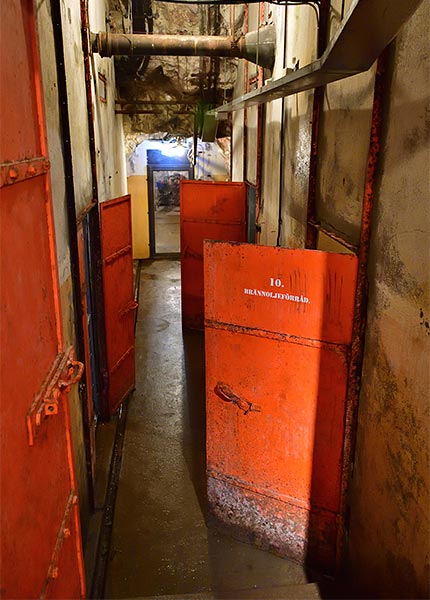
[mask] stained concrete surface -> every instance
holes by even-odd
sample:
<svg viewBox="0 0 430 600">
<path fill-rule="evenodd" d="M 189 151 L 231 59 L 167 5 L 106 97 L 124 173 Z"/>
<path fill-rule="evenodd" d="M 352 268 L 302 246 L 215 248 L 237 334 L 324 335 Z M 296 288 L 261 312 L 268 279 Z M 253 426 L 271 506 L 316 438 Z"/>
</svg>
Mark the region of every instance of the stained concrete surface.
<svg viewBox="0 0 430 600">
<path fill-rule="evenodd" d="M 131 598 L 168 595 L 207 594 L 206 598 L 219 597 L 247 597 L 242 590 L 250 590 L 259 597 L 275 597 L 274 593 L 285 586 L 296 586 L 308 582 L 303 568 L 296 564 L 234 540 L 219 533 L 208 517 L 205 492 L 205 416 L 204 379 L 204 342 L 202 332 L 182 332 L 180 300 L 180 261 L 159 260 L 145 263 L 142 270 L 136 338 L 136 389 L 129 404 L 121 474 L 113 528 L 110 558 L 105 591 L 105 598 Z M 293 588 L 290 596 L 283 593 L 277 597 L 315 597 L 316 588 L 309 589 L 309 596 L 297 596 Z"/>
<path fill-rule="evenodd" d="M 180 218 L 179 207 L 170 208 L 164 207 L 155 211 L 155 248 L 156 254 L 179 253 L 180 251 Z"/>
</svg>

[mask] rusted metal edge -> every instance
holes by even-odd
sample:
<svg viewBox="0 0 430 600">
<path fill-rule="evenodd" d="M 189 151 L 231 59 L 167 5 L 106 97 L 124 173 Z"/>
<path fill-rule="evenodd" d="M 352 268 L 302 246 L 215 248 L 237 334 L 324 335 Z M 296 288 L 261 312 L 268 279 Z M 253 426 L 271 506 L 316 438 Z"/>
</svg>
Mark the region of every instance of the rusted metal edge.
<svg viewBox="0 0 430 600">
<path fill-rule="evenodd" d="M 120 204 L 126 202 L 130 199 L 130 194 L 126 194 L 117 198 L 114 198 L 110 200 L 99 203 L 102 211 L 104 207 L 106 205 L 108 205 L 108 207 L 111 207 L 117 204 Z"/>
<path fill-rule="evenodd" d="M 110 551 L 111 540 L 116 501 L 122 462 L 123 448 L 127 418 L 128 402 L 124 401 L 119 410 L 111 461 L 106 495 L 103 510 L 103 515 L 97 550 L 96 562 L 91 590 L 89 597 L 95 600 L 101 600 L 104 596 L 104 590 Z"/>
<path fill-rule="evenodd" d="M 319 146 L 319 128 L 324 96 L 324 87 L 317 87 L 314 91 L 312 115 L 311 150 L 310 156 L 309 171 L 308 196 L 307 203 L 307 217 L 306 230 L 305 249 L 316 249 L 317 232 L 314 226 L 311 226 L 311 222 L 315 222 L 316 204 L 317 180 L 318 154 Z"/>
<path fill-rule="evenodd" d="M 310 226 L 310 222 L 315 221 L 316 205 L 317 181 L 318 160 L 319 146 L 319 135 L 320 119 L 323 106 L 325 86 L 315 87 L 313 98 L 311 136 L 311 146 L 309 166 L 309 176 L 307 206 L 307 216 L 306 231 L 305 248 L 313 249 L 316 248 L 316 230 Z M 320 5 L 320 12 L 318 22 L 317 53 L 320 58 L 326 49 L 327 43 L 328 26 L 330 10 L 330 1 L 323 0 Z"/>
<path fill-rule="evenodd" d="M 358 246 L 351 243 L 341 236 L 326 228 L 319 222 L 317 222 L 311 218 L 308 222 L 309 226 L 319 231 L 331 239 L 337 242 L 355 254 L 357 254 Z"/>
<path fill-rule="evenodd" d="M 262 195 L 262 182 L 263 162 L 262 158 L 263 152 L 263 146 L 264 142 L 263 138 L 264 130 L 264 113 L 265 109 L 263 105 L 258 106 L 257 127 L 257 155 L 256 162 L 257 160 L 256 169 L 256 193 L 255 204 L 256 206 L 254 227 L 255 229 L 258 221 Z M 258 81 L 259 88 L 263 84 L 259 74 Z"/>
<path fill-rule="evenodd" d="M 367 272 L 371 233 L 371 220 L 376 191 L 383 122 L 385 70 L 386 71 L 390 49 L 387 47 L 378 59 L 374 87 L 374 95 L 368 156 L 367 163 L 360 238 L 358 253 L 358 272 L 352 335 L 351 356 L 349 367 L 345 422 L 345 432 L 343 452 L 343 462 L 341 484 L 341 509 L 340 513 L 341 523 L 338 534 L 337 545 L 337 565 L 340 569 L 344 556 L 347 502 L 349 486 L 353 473 L 357 428 L 359 398 L 364 350 L 366 320 L 367 312 L 368 288 Z"/>
<path fill-rule="evenodd" d="M 47 576 L 44 583 L 40 596 L 40 600 L 45 600 L 50 583 L 54 580 L 58 578 L 60 557 L 65 539 L 69 538 L 71 534 L 69 523 L 72 517 L 72 512 L 74 505 L 76 505 L 78 500 L 74 490 L 71 490 L 69 495 L 64 514 L 59 530 L 50 563 Z"/>
<path fill-rule="evenodd" d="M 81 224 L 85 217 L 90 213 L 93 208 L 97 206 L 97 202 L 93 200 L 79 213 L 79 214 L 76 219 L 76 221 L 77 225 Z"/>
<path fill-rule="evenodd" d="M 42 156 L 20 161 L 7 162 L 0 165 L 0 188 L 2 188 L 29 179 L 42 175 L 48 172 L 50 168 L 50 161 L 46 156 Z"/>
<path fill-rule="evenodd" d="M 210 328 L 216 330 L 222 330 L 257 337 L 262 337 L 272 339 L 277 341 L 286 342 L 299 345 L 332 351 L 344 357 L 345 361 L 349 358 L 351 344 L 346 344 L 317 340 L 310 338 L 306 338 L 285 333 L 282 333 L 249 327 L 220 322 L 206 318 L 204 323 L 206 328 Z"/>
</svg>

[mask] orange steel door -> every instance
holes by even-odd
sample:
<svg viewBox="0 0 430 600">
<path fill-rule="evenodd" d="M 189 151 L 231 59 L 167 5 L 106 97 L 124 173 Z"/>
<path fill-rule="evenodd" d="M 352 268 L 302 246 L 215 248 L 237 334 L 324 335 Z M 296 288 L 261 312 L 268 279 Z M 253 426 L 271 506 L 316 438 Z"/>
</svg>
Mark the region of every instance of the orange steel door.
<svg viewBox="0 0 430 600">
<path fill-rule="evenodd" d="M 331 569 L 335 565 L 341 490 L 342 458 L 349 347 L 351 339 L 357 265 L 356 256 L 311 251 L 205 241 L 205 313 L 207 421 L 207 465 L 209 502 L 213 511 L 221 521 L 260 546 L 285 556 Z"/>
<path fill-rule="evenodd" d="M 1 5 L 1 99 L 2 129 L 0 152 L 0 170 L 1 309 L 0 338 L 2 351 L 0 400 L 1 422 L 0 440 L 1 468 L 1 598 L 80 598 L 85 596 L 85 588 L 79 516 L 71 442 L 68 391 L 80 378 L 84 366 L 74 360 L 72 348 L 64 349 L 60 319 L 55 240 L 50 187 L 49 163 L 46 146 L 37 40 L 33 2 L 12 0 Z M 11 54 L 9 42 L 12 38 L 14 50 Z"/>
<path fill-rule="evenodd" d="M 134 318 L 137 305 L 133 296 L 133 272 L 130 195 L 101 203 L 101 227 L 103 266 L 103 275 L 108 376 L 108 400 L 109 414 L 113 414 L 121 403 L 134 388 L 135 382 Z"/>
<path fill-rule="evenodd" d="M 236 241 L 246 241 L 246 187 L 244 183 L 238 182 L 218 182 L 183 180 L 180 183 L 180 220 L 181 242 L 181 279 L 182 301 L 182 325 L 189 328 L 203 329 L 204 323 L 203 247 L 204 239 Z"/>
</svg>

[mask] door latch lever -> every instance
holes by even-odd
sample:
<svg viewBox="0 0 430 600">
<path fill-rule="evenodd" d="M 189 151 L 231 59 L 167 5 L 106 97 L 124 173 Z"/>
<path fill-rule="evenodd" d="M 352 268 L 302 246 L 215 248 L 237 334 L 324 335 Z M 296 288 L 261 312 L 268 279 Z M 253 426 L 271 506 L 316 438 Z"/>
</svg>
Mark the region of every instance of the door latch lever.
<svg viewBox="0 0 430 600">
<path fill-rule="evenodd" d="M 232 388 L 227 384 L 223 382 L 218 382 L 213 390 L 218 397 L 226 402 L 230 402 L 237 406 L 246 416 L 250 412 L 261 412 L 261 406 L 253 403 L 245 399 L 241 398 L 233 392 Z"/>
</svg>

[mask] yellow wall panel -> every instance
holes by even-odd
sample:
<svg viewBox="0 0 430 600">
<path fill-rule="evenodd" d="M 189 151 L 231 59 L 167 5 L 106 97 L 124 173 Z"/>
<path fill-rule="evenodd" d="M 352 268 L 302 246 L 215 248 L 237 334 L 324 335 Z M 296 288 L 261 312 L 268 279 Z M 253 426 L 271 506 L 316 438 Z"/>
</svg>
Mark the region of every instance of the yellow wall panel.
<svg viewBox="0 0 430 600">
<path fill-rule="evenodd" d="M 133 255 L 133 259 L 140 259 L 149 258 L 150 254 L 149 245 L 149 226 L 148 203 L 148 199 L 147 176 L 136 175 L 128 177 L 128 192 L 131 196 L 132 214 L 132 233 Z"/>
</svg>

